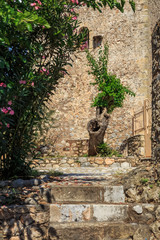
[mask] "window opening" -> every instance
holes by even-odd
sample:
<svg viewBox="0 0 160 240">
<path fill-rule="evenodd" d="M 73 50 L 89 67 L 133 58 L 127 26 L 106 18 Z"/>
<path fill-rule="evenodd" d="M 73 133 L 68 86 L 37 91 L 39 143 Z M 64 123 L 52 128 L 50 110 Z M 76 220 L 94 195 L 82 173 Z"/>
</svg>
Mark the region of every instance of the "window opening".
<svg viewBox="0 0 160 240">
<path fill-rule="evenodd" d="M 94 36 L 93 39 L 93 47 L 94 49 L 102 45 L 102 43 L 103 37 L 101 36 Z"/>
</svg>

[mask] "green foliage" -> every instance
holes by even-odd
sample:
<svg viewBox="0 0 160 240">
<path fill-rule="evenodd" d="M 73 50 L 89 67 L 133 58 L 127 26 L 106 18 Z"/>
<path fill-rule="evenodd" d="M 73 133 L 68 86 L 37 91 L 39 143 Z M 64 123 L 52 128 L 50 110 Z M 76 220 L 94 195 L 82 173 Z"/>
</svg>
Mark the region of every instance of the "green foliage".
<svg viewBox="0 0 160 240">
<path fill-rule="evenodd" d="M 88 157 L 88 154 L 83 154 L 82 157 Z"/>
<path fill-rule="evenodd" d="M 71 53 L 76 50 L 80 46 L 84 39 L 83 34 L 78 34 L 76 30 L 79 26 L 77 18 L 78 14 L 72 10 L 78 8 L 83 4 L 87 4 L 87 6 L 101 11 L 101 7 L 107 5 L 111 8 L 117 7 L 122 12 L 124 5 L 124 0 L 120 4 L 115 0 L 83 0 L 76 4 L 76 1 L 64 0 L 38 0 L 34 3 L 30 0 L 0 0 L 0 92 L 0 157 L 3 157 L 2 164 L 3 166 L 2 171 L 3 178 L 9 178 L 13 176 L 24 176 L 32 174 L 30 166 L 33 161 L 26 161 L 27 156 L 31 153 L 34 157 L 34 142 L 36 135 L 36 130 L 38 123 L 42 122 L 46 113 L 47 103 L 55 90 L 55 86 L 66 71 L 66 67 L 69 63 Z"/>
<path fill-rule="evenodd" d="M 116 108 L 121 107 L 123 106 L 123 102 L 127 94 L 132 96 L 136 95 L 127 87 L 122 84 L 119 78 L 116 77 L 116 76 L 109 73 L 108 72 L 107 66 L 108 62 L 108 48 L 107 43 L 104 47 L 104 51 L 100 48 L 99 52 L 98 59 L 92 56 L 92 55 L 88 50 L 87 53 L 87 58 L 92 71 L 89 71 L 89 74 L 92 74 L 95 78 L 95 82 L 91 84 L 96 85 L 97 85 L 99 93 L 98 93 L 93 102 L 92 106 L 95 107 L 101 107 L 106 108 L 107 112 L 108 113 L 112 113 L 112 111 Z"/>
<path fill-rule="evenodd" d="M 108 157 L 106 156 L 111 157 L 113 156 L 113 155 L 117 157 L 121 157 L 122 155 L 118 152 L 110 147 L 110 146 L 105 143 L 103 143 L 99 145 L 98 148 L 98 155 L 100 155 L 102 157 Z"/>
<path fill-rule="evenodd" d="M 144 184 L 148 182 L 150 180 L 147 178 L 143 178 L 139 181 L 143 184 Z"/>
</svg>

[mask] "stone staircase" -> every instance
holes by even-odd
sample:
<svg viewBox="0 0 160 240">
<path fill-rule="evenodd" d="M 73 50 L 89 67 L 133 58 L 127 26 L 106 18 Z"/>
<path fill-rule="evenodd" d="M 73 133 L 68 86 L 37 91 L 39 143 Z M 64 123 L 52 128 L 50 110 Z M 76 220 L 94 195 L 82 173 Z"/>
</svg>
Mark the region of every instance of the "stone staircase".
<svg viewBox="0 0 160 240">
<path fill-rule="evenodd" d="M 0 221 L 2 215 L 7 216 L 12 213 L 17 222 L 17 226 L 21 226 L 21 232 L 15 228 L 11 229 L 11 225 L 10 221 L 5 220 L 9 227 L 5 231 L 11 234 L 1 240 L 17 240 L 21 239 L 28 240 L 160 240 L 160 206 L 156 204 L 128 202 L 125 195 L 124 186 L 116 179 L 134 169 L 130 164 L 124 163 L 117 165 L 115 162 L 112 166 L 104 168 L 100 167 L 68 167 L 60 167 L 55 170 L 64 172 L 60 178 L 64 184 L 59 183 L 59 179 L 51 182 L 44 182 L 35 188 L 40 190 L 41 202 L 37 205 L 19 206 L 9 207 L 4 214 L 0 215 Z M 51 169 L 44 169 L 48 171 Z"/>
<path fill-rule="evenodd" d="M 92 186 L 55 186 L 52 182 L 47 189 L 43 188 L 41 192 L 44 201 L 49 203 L 50 207 L 50 216 L 48 232 L 48 239 L 53 240 L 151 240 L 151 233 L 148 226 L 149 222 L 153 217 L 151 213 L 156 207 L 152 204 L 133 204 L 125 202 L 125 193 L 122 185 L 113 185 L 108 178 L 109 172 L 112 176 L 112 181 L 114 177 L 114 173 L 115 169 L 112 170 L 105 173 L 99 173 L 99 177 L 108 174 L 102 184 L 97 185 L 97 179 Z M 79 174 L 74 173 L 73 168 L 71 177 L 76 176 L 79 178 L 84 178 L 84 174 L 79 172 Z M 89 180 L 94 174 L 86 169 L 89 173 L 85 173 Z M 149 219 L 147 219 L 148 213 L 149 215 Z M 98 171 L 96 175 L 98 177 Z"/>
<path fill-rule="evenodd" d="M 43 192 L 44 199 L 50 203 L 50 221 L 48 236 L 50 240 L 121 240 L 149 240 L 151 234 L 150 232 L 144 216 L 147 212 L 149 208 L 153 208 L 153 205 L 145 204 L 137 204 L 139 205 L 125 203 L 125 198 L 123 186 L 67 186 L 63 186 L 55 187 L 51 185 L 50 189 Z"/>
</svg>

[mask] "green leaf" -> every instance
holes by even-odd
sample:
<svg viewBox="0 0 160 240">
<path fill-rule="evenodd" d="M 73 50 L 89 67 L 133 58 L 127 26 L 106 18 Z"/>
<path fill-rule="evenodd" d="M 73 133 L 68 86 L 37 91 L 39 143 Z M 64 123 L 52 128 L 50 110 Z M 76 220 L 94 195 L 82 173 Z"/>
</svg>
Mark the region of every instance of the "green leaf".
<svg viewBox="0 0 160 240">
<path fill-rule="evenodd" d="M 32 25 L 29 23 L 27 23 L 27 27 L 28 31 L 32 32 L 33 28 L 32 30 Z"/>
</svg>

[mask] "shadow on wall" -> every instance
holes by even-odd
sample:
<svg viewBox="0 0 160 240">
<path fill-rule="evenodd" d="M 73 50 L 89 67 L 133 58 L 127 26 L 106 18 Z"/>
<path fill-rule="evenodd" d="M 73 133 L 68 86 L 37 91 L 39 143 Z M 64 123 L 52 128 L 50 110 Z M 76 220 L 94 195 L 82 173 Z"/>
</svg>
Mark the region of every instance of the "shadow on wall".
<svg viewBox="0 0 160 240">
<path fill-rule="evenodd" d="M 38 239 L 45 240 L 47 239 L 47 234 L 49 223 L 49 206 L 45 205 L 29 206 L 17 206 L 13 205 L 15 206 L 5 207 L 6 206 L 1 207 L 0 212 L 0 226 L 1 224 L 0 233 L 0 239 L 9 240 L 13 238 L 22 240 L 26 239 L 30 240 L 34 240 Z"/>
<path fill-rule="evenodd" d="M 145 157 L 145 139 L 144 135 L 136 135 L 134 136 L 133 136 L 125 140 L 120 147 L 120 150 L 123 155 L 127 157 L 128 156 L 133 156 L 139 159 Z"/>
</svg>

